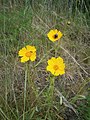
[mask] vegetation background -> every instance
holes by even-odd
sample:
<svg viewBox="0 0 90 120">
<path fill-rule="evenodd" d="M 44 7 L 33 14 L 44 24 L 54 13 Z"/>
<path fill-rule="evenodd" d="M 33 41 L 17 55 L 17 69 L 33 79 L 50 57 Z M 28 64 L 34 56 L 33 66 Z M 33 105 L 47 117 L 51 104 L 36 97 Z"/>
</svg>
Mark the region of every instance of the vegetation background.
<svg viewBox="0 0 90 120">
<path fill-rule="evenodd" d="M 90 120 L 90 82 L 89 73 L 90 69 L 89 64 L 90 66 L 90 48 L 89 50 L 90 42 L 90 31 L 89 33 L 90 27 L 90 0 L 1 0 L 0 3 L 0 120 Z M 48 73 L 47 73 L 45 68 L 47 63 L 46 64 L 47 59 L 54 54 L 53 50 L 54 46 L 47 38 L 47 34 L 50 30 L 55 28 L 60 30 L 64 34 L 59 44 L 60 48 L 58 49 L 58 53 L 64 60 L 66 64 L 66 71 L 65 75 L 56 78 L 55 83 L 55 88 L 57 88 L 63 96 L 63 103 L 64 104 L 60 105 L 61 97 L 57 97 L 54 101 L 53 110 L 48 112 L 47 109 L 48 104 L 45 104 L 44 96 L 48 93 L 45 92 L 46 87 L 48 87 L 49 83 L 47 80 Z M 24 93 L 25 81 L 24 83 L 25 75 L 25 65 L 20 63 L 18 56 L 18 51 L 27 44 L 35 45 L 37 49 L 37 61 L 30 66 L 33 67 L 33 64 L 37 66 L 33 71 L 33 68 L 31 72 L 32 74 L 32 78 L 34 81 L 40 94 L 38 96 L 36 100 L 37 102 L 36 104 L 32 103 L 34 100 L 33 95 L 30 99 L 30 89 L 27 83 L 26 98 L 26 111 L 24 111 Z"/>
</svg>

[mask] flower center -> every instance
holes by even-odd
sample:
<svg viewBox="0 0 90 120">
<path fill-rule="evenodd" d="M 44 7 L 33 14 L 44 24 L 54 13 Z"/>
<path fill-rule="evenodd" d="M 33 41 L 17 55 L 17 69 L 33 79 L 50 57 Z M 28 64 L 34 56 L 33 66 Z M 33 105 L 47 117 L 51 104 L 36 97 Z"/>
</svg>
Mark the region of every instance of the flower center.
<svg viewBox="0 0 90 120">
<path fill-rule="evenodd" d="M 58 34 L 55 34 L 54 37 L 55 39 L 58 38 Z"/>
<path fill-rule="evenodd" d="M 32 53 L 32 51 L 27 52 L 26 55 L 25 53 L 26 57 L 30 57 Z"/>
<path fill-rule="evenodd" d="M 59 69 L 58 65 L 54 65 L 53 69 L 54 67 L 54 70 L 58 70 Z"/>
</svg>

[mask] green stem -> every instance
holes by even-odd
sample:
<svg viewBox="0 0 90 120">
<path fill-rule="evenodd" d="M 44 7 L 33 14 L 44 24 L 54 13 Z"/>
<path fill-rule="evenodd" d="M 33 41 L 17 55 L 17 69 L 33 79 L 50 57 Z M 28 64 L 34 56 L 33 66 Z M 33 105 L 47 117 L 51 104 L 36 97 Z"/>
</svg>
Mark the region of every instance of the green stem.
<svg viewBox="0 0 90 120">
<path fill-rule="evenodd" d="M 49 91 L 49 96 L 48 96 L 50 104 L 52 105 L 53 101 L 54 88 L 54 81 L 55 81 L 54 77 L 52 78 L 50 78 L 50 82 Z"/>
<path fill-rule="evenodd" d="M 25 120 L 25 113 L 26 101 L 26 86 L 27 88 L 26 84 L 27 85 L 28 73 L 28 64 L 26 62 L 25 71 L 25 77 L 24 90 L 24 105 L 23 116 L 23 120 Z"/>
<path fill-rule="evenodd" d="M 28 82 L 30 87 L 33 91 L 36 96 L 37 96 L 37 91 L 34 83 L 33 76 L 30 70 L 31 68 L 30 69 L 30 64 L 28 64 Z M 34 69 L 34 66 L 33 67 Z"/>
<path fill-rule="evenodd" d="M 54 90 L 54 84 L 55 78 L 54 77 L 50 77 L 50 85 L 48 90 L 47 99 L 46 97 L 46 102 L 48 106 L 47 112 L 46 113 L 45 120 L 46 120 L 50 113 L 51 108 L 52 110 L 53 102 Z"/>
<path fill-rule="evenodd" d="M 50 87 L 49 87 L 52 98 L 53 97 L 54 85 L 54 78 L 50 79 Z"/>
<path fill-rule="evenodd" d="M 55 57 L 57 57 L 58 49 L 58 40 L 57 43 L 56 42 L 54 46 L 55 50 Z"/>
</svg>

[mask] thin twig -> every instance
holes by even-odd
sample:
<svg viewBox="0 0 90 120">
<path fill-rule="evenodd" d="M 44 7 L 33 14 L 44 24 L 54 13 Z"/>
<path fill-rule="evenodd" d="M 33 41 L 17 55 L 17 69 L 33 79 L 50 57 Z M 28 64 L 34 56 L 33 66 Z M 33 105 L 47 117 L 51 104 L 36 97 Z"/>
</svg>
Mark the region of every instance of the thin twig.
<svg viewBox="0 0 90 120">
<path fill-rule="evenodd" d="M 59 47 L 64 50 L 73 60 L 84 72 L 85 73 L 88 75 L 89 73 L 86 72 L 83 68 L 76 60 L 68 51 L 61 46 Z"/>
</svg>

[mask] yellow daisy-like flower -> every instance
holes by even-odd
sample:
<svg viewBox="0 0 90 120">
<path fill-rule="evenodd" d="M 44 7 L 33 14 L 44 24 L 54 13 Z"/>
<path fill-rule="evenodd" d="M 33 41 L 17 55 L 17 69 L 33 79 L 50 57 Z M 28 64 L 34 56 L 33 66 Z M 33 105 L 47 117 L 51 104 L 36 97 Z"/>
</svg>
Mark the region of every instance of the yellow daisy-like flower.
<svg viewBox="0 0 90 120">
<path fill-rule="evenodd" d="M 29 61 L 29 60 L 34 61 L 35 61 L 36 57 L 36 50 L 35 46 L 33 46 L 27 45 L 27 46 L 23 48 L 18 52 L 20 53 L 18 53 L 21 58 L 21 62 L 23 63 Z"/>
<path fill-rule="evenodd" d="M 62 37 L 63 34 L 59 31 L 56 29 L 54 30 L 50 30 L 50 31 L 47 35 L 50 40 L 54 42 L 58 40 Z"/>
<path fill-rule="evenodd" d="M 64 63 L 62 58 L 60 57 L 57 58 L 53 57 L 52 58 L 48 60 L 48 65 L 46 69 L 48 70 L 46 71 L 49 71 L 55 76 L 63 75 L 65 72 L 65 63 Z"/>
</svg>

